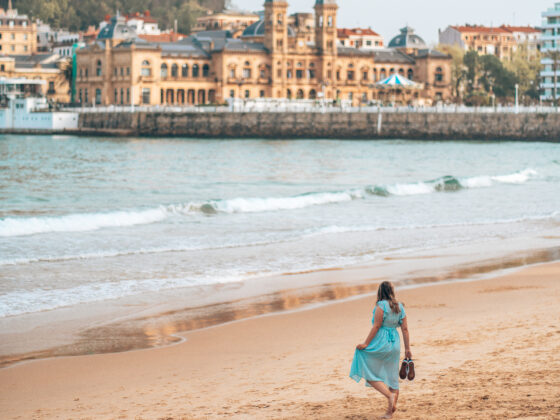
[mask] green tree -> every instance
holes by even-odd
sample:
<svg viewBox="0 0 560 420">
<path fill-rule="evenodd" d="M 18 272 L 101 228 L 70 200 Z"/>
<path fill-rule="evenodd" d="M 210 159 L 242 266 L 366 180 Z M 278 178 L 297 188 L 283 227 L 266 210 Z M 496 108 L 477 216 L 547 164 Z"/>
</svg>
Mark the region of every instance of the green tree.
<svg viewBox="0 0 560 420">
<path fill-rule="evenodd" d="M 467 67 L 465 66 L 464 59 L 465 53 L 464 49 L 459 46 L 455 45 L 440 44 L 435 48 L 439 51 L 452 56 L 451 78 L 453 89 L 454 90 L 453 95 L 460 101 L 462 98 L 462 92 L 467 75 Z"/>
<path fill-rule="evenodd" d="M 537 100 L 539 96 L 539 84 L 540 72 L 542 67 L 541 62 L 541 54 L 537 52 L 533 54 L 529 54 L 526 46 L 520 46 L 512 55 L 510 60 L 505 62 L 504 67 L 515 75 L 516 81 L 519 85 L 519 91 L 521 96 L 534 100 Z"/>
</svg>

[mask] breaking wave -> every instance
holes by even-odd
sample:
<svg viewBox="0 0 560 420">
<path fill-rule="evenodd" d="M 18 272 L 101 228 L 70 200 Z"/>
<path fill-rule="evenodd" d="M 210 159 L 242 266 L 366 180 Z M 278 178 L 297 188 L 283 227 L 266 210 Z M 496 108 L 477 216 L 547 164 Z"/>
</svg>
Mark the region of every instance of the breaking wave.
<svg viewBox="0 0 560 420">
<path fill-rule="evenodd" d="M 63 215 L 58 217 L 39 217 L 17 218 L 10 217 L 0 220 L 0 237 L 21 236 L 54 232 L 77 232 L 92 231 L 104 228 L 123 227 L 156 223 L 177 215 L 250 213 L 293 210 L 316 206 L 340 203 L 363 199 L 371 195 L 383 197 L 428 194 L 439 192 L 455 192 L 462 189 L 488 187 L 498 184 L 522 184 L 537 176 L 537 172 L 531 168 L 513 174 L 490 176 L 479 176 L 463 178 L 445 176 L 434 180 L 412 183 L 404 183 L 389 185 L 378 185 L 342 191 L 328 192 L 313 192 L 289 197 L 239 198 L 180 204 L 164 205 L 152 209 Z"/>
</svg>

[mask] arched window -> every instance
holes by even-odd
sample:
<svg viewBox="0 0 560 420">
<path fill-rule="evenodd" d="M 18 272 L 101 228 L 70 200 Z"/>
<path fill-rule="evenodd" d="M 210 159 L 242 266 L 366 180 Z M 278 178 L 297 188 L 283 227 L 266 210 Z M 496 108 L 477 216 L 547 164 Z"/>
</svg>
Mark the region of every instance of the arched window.
<svg viewBox="0 0 560 420">
<path fill-rule="evenodd" d="M 189 74 L 189 68 L 188 64 L 183 64 L 182 67 L 181 71 L 181 75 L 183 78 L 187 78 Z"/>
<path fill-rule="evenodd" d="M 199 77 L 199 68 L 198 64 L 194 64 L 192 68 L 192 77 Z"/>
<path fill-rule="evenodd" d="M 203 67 L 202 72 L 202 76 L 204 77 L 208 77 L 209 75 L 209 66 L 208 64 L 204 64 Z"/>
<path fill-rule="evenodd" d="M 101 76 L 102 74 L 102 64 L 101 60 L 97 60 L 96 65 L 96 76 Z"/>
<path fill-rule="evenodd" d="M 402 68 L 401 67 L 398 71 L 399 75 L 404 76 L 404 69 Z"/>
<path fill-rule="evenodd" d="M 381 69 L 380 74 L 380 80 L 384 80 L 387 76 L 386 69 Z"/>
<path fill-rule="evenodd" d="M 151 70 L 150 63 L 148 60 L 144 60 L 142 63 L 141 71 L 141 75 L 146 77 L 151 76 Z"/>
<path fill-rule="evenodd" d="M 309 93 L 309 99 L 316 99 L 316 91 L 313 89 L 311 89 Z"/>
<path fill-rule="evenodd" d="M 297 99 L 303 99 L 304 97 L 304 93 L 302 89 L 298 89 L 297 94 Z"/>
<path fill-rule="evenodd" d="M 393 68 L 391 68 L 389 72 L 390 76 L 391 75 L 395 73 L 395 69 Z"/>
<path fill-rule="evenodd" d="M 435 82 L 443 82 L 443 70 L 441 67 L 437 67 L 435 73 Z"/>
<path fill-rule="evenodd" d="M 178 68 L 177 64 L 174 63 L 171 68 L 171 76 L 175 78 L 178 76 Z"/>
<path fill-rule="evenodd" d="M 287 99 L 292 99 L 292 93 L 290 89 L 287 89 Z"/>
<path fill-rule="evenodd" d="M 373 71 L 373 80 L 375 83 L 378 79 L 377 78 L 377 69 L 374 68 Z"/>
<path fill-rule="evenodd" d="M 161 69 L 160 74 L 161 78 L 167 78 L 168 76 L 168 67 L 166 63 L 164 63 L 161 65 Z"/>
<path fill-rule="evenodd" d="M 328 27 L 332 27 L 333 25 L 333 18 L 332 16 L 328 16 Z"/>
<path fill-rule="evenodd" d="M 413 80 L 414 74 L 413 70 L 412 69 L 408 69 L 407 76 L 407 77 L 409 80 Z"/>
</svg>

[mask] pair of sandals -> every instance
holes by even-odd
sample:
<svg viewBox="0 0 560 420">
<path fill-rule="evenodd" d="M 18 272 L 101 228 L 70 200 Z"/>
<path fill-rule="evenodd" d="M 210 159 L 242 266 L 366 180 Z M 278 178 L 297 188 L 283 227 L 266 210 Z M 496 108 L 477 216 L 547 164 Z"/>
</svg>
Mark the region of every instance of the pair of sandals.
<svg viewBox="0 0 560 420">
<path fill-rule="evenodd" d="M 399 377 L 404 380 L 405 379 L 407 379 L 411 381 L 414 380 L 415 376 L 415 372 L 414 363 L 412 359 L 405 358 L 402 363 L 399 373 Z"/>
</svg>

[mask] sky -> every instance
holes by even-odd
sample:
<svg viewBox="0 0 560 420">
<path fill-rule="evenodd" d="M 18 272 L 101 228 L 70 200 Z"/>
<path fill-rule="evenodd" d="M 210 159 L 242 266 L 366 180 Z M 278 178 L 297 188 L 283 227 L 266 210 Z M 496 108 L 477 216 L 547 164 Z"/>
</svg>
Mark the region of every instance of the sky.
<svg viewBox="0 0 560 420">
<path fill-rule="evenodd" d="M 449 25 L 465 24 L 466 23 L 498 26 L 502 24 L 539 26 L 541 22 L 541 12 L 553 6 L 556 0 L 404 0 L 383 1 L 377 0 L 338 0 L 339 9 L 338 14 L 338 27 L 369 27 L 383 36 L 386 42 L 399 33 L 399 29 L 408 24 L 429 44 L 436 44 L 438 39 L 438 29 L 444 29 Z M 302 12 L 312 12 L 316 0 L 287 0 L 290 6 L 289 13 Z M 254 11 L 263 10 L 264 0 L 232 0 L 232 4 L 237 8 L 248 11 Z"/>
</svg>

